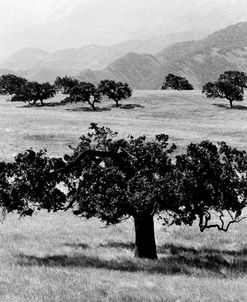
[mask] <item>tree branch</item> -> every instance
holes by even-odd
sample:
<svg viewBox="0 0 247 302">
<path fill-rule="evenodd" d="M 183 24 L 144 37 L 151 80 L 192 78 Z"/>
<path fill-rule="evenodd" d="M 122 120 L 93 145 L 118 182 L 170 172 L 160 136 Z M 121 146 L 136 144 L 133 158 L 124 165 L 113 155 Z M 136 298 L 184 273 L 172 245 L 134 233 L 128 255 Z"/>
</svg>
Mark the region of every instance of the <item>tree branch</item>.
<svg viewBox="0 0 247 302">
<path fill-rule="evenodd" d="M 223 219 L 224 215 L 222 211 L 220 211 L 220 215 L 219 217 L 221 224 L 222 225 L 215 223 L 217 224 L 212 224 L 208 225 L 208 223 L 211 219 L 211 214 L 208 212 L 205 213 L 199 217 L 199 227 L 201 232 L 202 232 L 206 229 L 212 228 L 216 228 L 220 231 L 222 231 L 227 232 L 231 224 L 240 222 L 247 217 L 243 217 L 239 219 L 233 217 L 233 215 L 227 211 L 229 214 L 231 218 L 231 222 L 230 220 L 225 226 L 225 223 Z"/>
</svg>

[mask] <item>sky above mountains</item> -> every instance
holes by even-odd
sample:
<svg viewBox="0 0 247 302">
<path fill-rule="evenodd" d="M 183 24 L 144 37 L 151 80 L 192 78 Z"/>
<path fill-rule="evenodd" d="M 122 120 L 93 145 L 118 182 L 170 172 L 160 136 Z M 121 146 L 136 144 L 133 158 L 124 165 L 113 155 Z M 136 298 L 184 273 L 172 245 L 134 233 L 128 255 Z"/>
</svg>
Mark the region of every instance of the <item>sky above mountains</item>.
<svg viewBox="0 0 247 302">
<path fill-rule="evenodd" d="M 0 33 L 1 39 L 0 56 L 7 56 L 18 49 L 26 47 L 36 47 L 51 51 L 58 49 L 74 47 L 78 48 L 84 45 L 93 44 L 109 45 L 131 39 L 145 39 L 154 36 L 186 31 L 194 31 L 208 33 L 240 21 L 247 21 L 247 0 L 241 0 L 119 0 L 0 0 Z"/>
</svg>

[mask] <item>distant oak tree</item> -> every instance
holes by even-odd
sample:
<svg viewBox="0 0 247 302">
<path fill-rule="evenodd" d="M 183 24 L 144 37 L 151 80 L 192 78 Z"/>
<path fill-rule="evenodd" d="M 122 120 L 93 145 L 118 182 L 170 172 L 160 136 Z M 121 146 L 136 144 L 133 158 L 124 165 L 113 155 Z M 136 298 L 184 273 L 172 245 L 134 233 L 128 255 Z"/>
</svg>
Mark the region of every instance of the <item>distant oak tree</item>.
<svg viewBox="0 0 247 302">
<path fill-rule="evenodd" d="M 99 83 L 98 87 L 99 91 L 104 95 L 105 95 L 110 99 L 111 99 L 116 103 L 116 107 L 119 107 L 119 101 L 123 100 L 121 99 L 126 99 L 131 97 L 132 93 L 132 90 L 128 83 L 116 82 L 112 80 L 103 80 Z"/>
<path fill-rule="evenodd" d="M 44 106 L 44 100 L 54 97 L 56 93 L 55 87 L 48 82 L 44 83 L 40 83 L 36 82 L 35 81 L 31 82 L 28 81 L 17 90 L 15 96 L 13 96 L 12 101 L 25 102 L 29 103 L 31 106 L 35 105 L 39 101 L 41 104 L 41 106 Z"/>
<path fill-rule="evenodd" d="M 57 77 L 54 83 L 56 89 L 62 91 L 62 93 L 67 95 L 69 96 L 64 99 L 63 103 L 88 103 L 94 112 L 96 109 L 96 103 L 100 103 L 101 99 L 101 93 L 97 87 L 93 84 L 89 82 L 83 82 L 76 80 L 78 79 L 73 79 L 69 77 Z"/>
<path fill-rule="evenodd" d="M 167 75 L 163 84 L 161 88 L 163 90 L 169 89 L 180 90 L 192 90 L 194 89 L 192 85 L 190 84 L 186 78 L 178 76 L 175 75 L 170 73 L 170 74 Z"/>
<path fill-rule="evenodd" d="M 69 94 L 68 98 L 65 99 L 65 102 L 79 103 L 78 102 L 88 103 L 94 112 L 96 109 L 96 103 L 100 103 L 101 99 L 101 94 L 100 92 L 94 84 L 87 82 L 79 82 L 79 83 L 70 89 L 68 94 Z"/>
<path fill-rule="evenodd" d="M 7 95 L 15 95 L 21 87 L 27 83 L 27 80 L 21 77 L 11 74 L 5 74 L 7 75 L 2 75 L 0 78 L 0 94 Z"/>
<path fill-rule="evenodd" d="M 236 101 L 243 101 L 244 97 L 244 90 L 247 86 L 247 76 L 244 72 L 234 71 L 227 71 L 225 72 L 219 76 L 218 80 L 214 82 L 209 82 L 204 85 L 202 89 L 202 93 L 203 93 L 209 98 L 224 98 L 228 100 L 230 105 L 230 108 L 233 108 L 233 102 Z"/>
<path fill-rule="evenodd" d="M 54 80 L 54 85 L 57 91 L 61 91 L 64 94 L 68 94 L 73 87 L 79 84 L 79 81 L 70 77 L 64 76 L 66 77 L 57 77 L 55 81 Z"/>
</svg>

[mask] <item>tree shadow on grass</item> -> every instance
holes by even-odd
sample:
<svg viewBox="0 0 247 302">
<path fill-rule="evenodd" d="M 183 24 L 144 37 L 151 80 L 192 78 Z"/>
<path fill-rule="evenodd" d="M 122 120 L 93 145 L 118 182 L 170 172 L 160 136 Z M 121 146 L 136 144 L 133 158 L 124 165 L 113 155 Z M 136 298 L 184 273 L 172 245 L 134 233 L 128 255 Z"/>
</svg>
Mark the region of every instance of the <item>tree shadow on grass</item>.
<svg viewBox="0 0 247 302">
<path fill-rule="evenodd" d="M 122 105 L 122 103 L 119 108 L 122 109 L 129 110 L 130 109 L 141 108 L 145 108 L 145 106 L 138 104 L 126 104 Z"/>
<path fill-rule="evenodd" d="M 225 104 L 221 104 L 213 103 L 214 106 L 221 108 L 233 110 L 247 110 L 247 107 L 242 105 L 234 105 L 233 103 L 233 108 L 230 108 L 230 106 Z"/>
<path fill-rule="evenodd" d="M 98 256 L 92 256 L 83 254 L 65 255 L 56 255 L 41 257 L 30 255 L 21 254 L 18 256 L 17 263 L 22 266 L 37 266 L 60 267 L 72 267 L 93 268 L 134 272 L 158 273 L 163 274 L 180 274 L 204 276 L 210 274 L 214 276 L 224 277 L 228 277 L 232 274 L 242 275 L 247 273 L 247 261 L 246 257 L 247 253 L 246 249 L 239 251 L 222 251 L 214 249 L 201 249 L 197 250 L 193 248 L 189 248 L 170 244 L 159 248 L 158 250 L 163 253 L 158 260 L 151 260 L 132 258 L 122 258 L 105 259 Z M 108 246 L 119 247 L 119 245 L 112 242 L 110 242 Z"/>
<path fill-rule="evenodd" d="M 85 249 L 89 248 L 89 245 L 88 244 L 80 243 L 64 243 L 63 245 L 67 247 L 78 249 Z"/>
<path fill-rule="evenodd" d="M 202 256 L 205 255 L 212 256 L 219 255 L 224 256 L 243 257 L 247 256 L 247 248 L 243 248 L 243 249 L 237 251 L 235 250 L 223 250 L 208 248 L 204 247 L 196 249 L 196 248 L 179 245 L 170 244 L 166 244 L 157 248 L 159 253 L 169 253 L 173 255 L 186 253 L 186 254 Z"/>
<path fill-rule="evenodd" d="M 113 241 L 109 241 L 105 244 L 101 244 L 98 246 L 103 247 L 105 247 L 121 249 L 134 250 L 135 246 L 136 245 L 132 242 L 127 242 Z"/>
<path fill-rule="evenodd" d="M 68 108 L 66 109 L 67 111 L 80 112 L 80 111 L 85 112 L 98 112 L 109 111 L 112 109 L 109 107 L 96 107 L 96 110 L 91 109 L 93 108 L 85 107 L 78 107 L 74 108 Z"/>
<path fill-rule="evenodd" d="M 113 241 L 109 241 L 106 243 L 102 243 L 97 246 L 98 247 L 108 248 L 125 249 L 133 251 L 135 247 L 135 244 L 132 242 L 125 242 Z M 80 243 L 64 243 L 63 245 L 67 247 L 70 247 L 76 249 L 84 249 L 91 248 L 88 244 Z"/>
<path fill-rule="evenodd" d="M 38 103 L 33 105 L 27 104 L 21 106 L 17 106 L 17 108 L 39 108 L 54 107 L 63 106 L 66 104 L 62 101 L 58 102 L 50 102 L 44 103 L 43 107 L 40 103 Z"/>
</svg>

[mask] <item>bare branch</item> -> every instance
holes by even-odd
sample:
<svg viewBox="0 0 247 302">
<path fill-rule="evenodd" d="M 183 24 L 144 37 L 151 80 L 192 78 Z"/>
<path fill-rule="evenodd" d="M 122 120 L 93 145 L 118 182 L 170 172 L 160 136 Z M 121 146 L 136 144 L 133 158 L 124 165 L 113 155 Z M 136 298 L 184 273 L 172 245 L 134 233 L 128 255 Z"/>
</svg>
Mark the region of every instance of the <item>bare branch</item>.
<svg viewBox="0 0 247 302">
<path fill-rule="evenodd" d="M 243 217 L 239 219 L 233 218 L 233 215 L 227 211 L 229 214 L 231 218 L 231 222 L 230 220 L 225 226 L 225 223 L 223 219 L 224 215 L 222 211 L 220 211 L 220 214 L 219 219 L 221 223 L 221 225 L 216 223 L 217 224 L 212 224 L 208 225 L 208 223 L 211 219 L 211 214 L 208 212 L 205 213 L 199 217 L 199 227 L 201 232 L 202 232 L 206 229 L 212 228 L 216 228 L 220 231 L 222 231 L 227 232 L 231 224 L 240 222 L 247 217 Z"/>
</svg>

